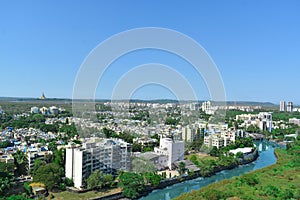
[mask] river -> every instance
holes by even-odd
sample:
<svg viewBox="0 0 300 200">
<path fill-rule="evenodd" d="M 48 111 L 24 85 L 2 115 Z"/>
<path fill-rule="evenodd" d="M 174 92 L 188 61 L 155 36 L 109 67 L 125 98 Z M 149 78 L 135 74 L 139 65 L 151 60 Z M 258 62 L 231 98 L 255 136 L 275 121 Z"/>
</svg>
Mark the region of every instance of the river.
<svg viewBox="0 0 300 200">
<path fill-rule="evenodd" d="M 207 178 L 203 178 L 201 177 L 191 180 L 180 183 L 167 187 L 163 189 L 153 191 L 148 195 L 144 197 L 140 198 L 140 200 L 169 200 L 181 195 L 181 194 L 189 192 L 193 190 L 198 190 L 201 188 L 213 183 L 236 176 L 238 176 L 251 171 L 266 167 L 275 163 L 276 163 L 276 158 L 274 154 L 274 148 L 283 147 L 273 143 L 266 141 L 255 142 L 255 143 L 259 151 L 259 158 L 255 161 L 251 163 L 246 165 L 240 166 L 231 170 L 225 170 L 218 173 L 217 174 Z"/>
</svg>

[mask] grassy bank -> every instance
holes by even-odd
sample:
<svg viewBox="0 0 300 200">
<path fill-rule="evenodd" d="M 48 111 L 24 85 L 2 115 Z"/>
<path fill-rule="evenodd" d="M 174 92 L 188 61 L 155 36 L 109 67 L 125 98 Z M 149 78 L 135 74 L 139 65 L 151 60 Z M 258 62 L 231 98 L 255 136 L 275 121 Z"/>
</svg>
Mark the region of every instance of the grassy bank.
<svg viewBox="0 0 300 200">
<path fill-rule="evenodd" d="M 211 200 L 218 199 L 254 199 L 252 200 L 261 199 L 300 199 L 300 147 L 299 142 L 295 146 L 288 150 L 276 149 L 277 163 L 271 166 L 237 177 L 210 185 L 199 190 L 184 194 L 175 199 L 182 200 L 207 199 Z"/>
<path fill-rule="evenodd" d="M 74 193 L 67 191 L 56 193 L 50 193 L 54 195 L 54 200 L 75 200 L 73 199 L 80 200 L 85 200 L 94 198 L 99 197 L 107 196 L 108 195 L 115 194 L 121 191 L 119 188 L 115 188 L 117 189 L 113 189 L 105 191 L 91 191 L 83 193 Z"/>
</svg>

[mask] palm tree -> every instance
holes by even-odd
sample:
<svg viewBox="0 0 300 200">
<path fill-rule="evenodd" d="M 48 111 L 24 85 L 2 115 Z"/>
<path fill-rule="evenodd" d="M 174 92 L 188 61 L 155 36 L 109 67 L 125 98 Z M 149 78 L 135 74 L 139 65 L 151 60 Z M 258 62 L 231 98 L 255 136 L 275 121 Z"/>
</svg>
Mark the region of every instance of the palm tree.
<svg viewBox="0 0 300 200">
<path fill-rule="evenodd" d="M 28 164 L 28 159 L 26 155 L 23 151 L 19 150 L 17 150 L 13 155 L 16 168 L 17 168 L 16 175 L 18 175 L 18 176 L 27 174 Z"/>
</svg>

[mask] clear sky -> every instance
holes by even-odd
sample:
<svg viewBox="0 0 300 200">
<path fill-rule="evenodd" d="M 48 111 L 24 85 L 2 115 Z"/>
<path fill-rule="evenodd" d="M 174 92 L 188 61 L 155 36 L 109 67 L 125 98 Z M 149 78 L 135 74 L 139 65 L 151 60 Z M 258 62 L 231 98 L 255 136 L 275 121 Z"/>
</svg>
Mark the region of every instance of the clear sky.
<svg viewBox="0 0 300 200">
<path fill-rule="evenodd" d="M 82 62 L 89 53 L 93 49 L 102 41 L 115 34 L 132 28 L 149 27 L 162 27 L 176 30 L 185 34 L 194 39 L 206 49 L 218 67 L 223 79 L 226 90 L 228 100 L 241 101 L 257 101 L 278 103 L 282 99 L 300 104 L 299 86 L 300 82 L 300 1 L 249 0 L 229 1 L 198 0 L 192 1 L 140 1 L 111 0 L 103 1 L 62 1 L 58 0 L 40 1 L 22 1 L 0 0 L 0 69 L 1 79 L 0 96 L 11 97 L 39 97 L 43 91 L 47 97 L 55 98 L 71 98 L 76 75 Z M 181 59 L 167 52 L 145 50 L 132 53 L 122 57 L 114 62 L 98 85 L 97 98 L 110 98 L 112 89 L 121 76 L 135 66 L 151 62 L 162 63 L 173 67 L 187 78 L 195 90 L 199 99 L 210 99 L 207 89 L 201 77 L 196 76 L 192 68 Z M 149 85 L 136 91 L 133 97 L 142 99 L 163 98 L 174 98 L 173 94 L 165 88 L 154 85 Z"/>
</svg>

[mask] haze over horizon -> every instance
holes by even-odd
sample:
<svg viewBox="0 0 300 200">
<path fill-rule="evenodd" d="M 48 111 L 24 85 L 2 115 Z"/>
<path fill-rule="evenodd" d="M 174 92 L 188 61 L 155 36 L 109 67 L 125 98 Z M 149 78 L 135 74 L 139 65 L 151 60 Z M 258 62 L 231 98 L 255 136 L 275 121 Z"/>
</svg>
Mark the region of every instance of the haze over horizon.
<svg viewBox="0 0 300 200">
<path fill-rule="evenodd" d="M 208 1 L 192 1 L 184 3 L 179 1 L 153 1 L 149 2 L 131 1 L 90 1 L 86 2 L 72 1 L 28 1 L 24 2 L 0 1 L 0 59 L 2 86 L 0 92 L 0 96 L 7 97 L 25 97 L 38 98 L 44 91 L 47 98 L 72 98 L 74 80 L 82 63 L 86 57 L 98 44 L 115 34 L 129 29 L 147 27 L 161 27 L 176 30 L 192 38 L 205 48 L 218 67 L 223 80 L 228 101 L 243 101 L 270 102 L 278 104 L 280 100 L 290 101 L 300 105 L 300 97 L 296 94 L 299 83 L 300 61 L 299 57 L 300 47 L 300 12 L 300 1 L 284 1 L 234 1 L 230 2 Z M 147 63 L 162 63 L 172 67 L 186 78 L 195 90 L 198 99 L 209 100 L 210 95 L 203 79 L 188 62 L 177 56 L 167 52 L 156 50 L 147 49 L 132 52 L 121 57 L 112 63 L 99 82 L 96 94 L 96 99 L 110 99 L 114 87 L 120 78 L 130 70 L 139 65 Z M 132 95 L 132 99 L 176 99 L 176 95 L 171 92 L 168 88 L 153 84 L 138 88 Z"/>
</svg>

